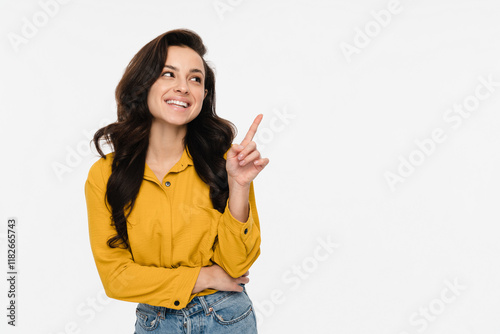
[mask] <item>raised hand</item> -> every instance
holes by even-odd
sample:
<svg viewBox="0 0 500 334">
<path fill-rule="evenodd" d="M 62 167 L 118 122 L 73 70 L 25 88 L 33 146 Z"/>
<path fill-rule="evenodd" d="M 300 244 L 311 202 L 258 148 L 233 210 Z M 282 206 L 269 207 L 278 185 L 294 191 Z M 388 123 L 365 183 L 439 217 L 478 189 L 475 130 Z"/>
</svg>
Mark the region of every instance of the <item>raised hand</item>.
<svg viewBox="0 0 500 334">
<path fill-rule="evenodd" d="M 241 186 L 248 186 L 269 162 L 269 158 L 261 158 L 260 152 L 257 149 L 257 144 L 252 140 L 264 115 L 258 114 L 240 145 L 233 144 L 229 151 L 227 152 L 226 167 L 229 182 L 235 182 Z"/>
</svg>

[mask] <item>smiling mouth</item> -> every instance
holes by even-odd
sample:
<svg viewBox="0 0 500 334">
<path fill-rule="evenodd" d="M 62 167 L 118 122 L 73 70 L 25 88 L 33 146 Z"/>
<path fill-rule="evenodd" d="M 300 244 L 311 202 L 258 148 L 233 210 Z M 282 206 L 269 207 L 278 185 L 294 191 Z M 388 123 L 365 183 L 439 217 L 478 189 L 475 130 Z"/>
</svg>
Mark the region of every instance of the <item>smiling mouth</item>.
<svg viewBox="0 0 500 334">
<path fill-rule="evenodd" d="M 189 106 L 189 104 L 188 103 L 176 100 L 166 100 L 165 102 L 168 104 L 177 106 L 185 108 L 188 108 Z"/>
</svg>

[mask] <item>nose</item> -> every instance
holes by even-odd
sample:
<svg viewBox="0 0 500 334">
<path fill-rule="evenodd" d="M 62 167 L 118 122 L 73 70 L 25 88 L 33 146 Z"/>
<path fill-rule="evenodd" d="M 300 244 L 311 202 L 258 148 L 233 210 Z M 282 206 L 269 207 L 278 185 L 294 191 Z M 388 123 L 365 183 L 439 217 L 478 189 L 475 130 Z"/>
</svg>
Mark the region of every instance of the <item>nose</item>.
<svg viewBox="0 0 500 334">
<path fill-rule="evenodd" d="M 175 92 L 182 94 L 188 94 L 189 92 L 188 86 L 186 80 L 180 79 L 179 80 L 178 78 L 176 87 L 174 88 Z"/>
</svg>

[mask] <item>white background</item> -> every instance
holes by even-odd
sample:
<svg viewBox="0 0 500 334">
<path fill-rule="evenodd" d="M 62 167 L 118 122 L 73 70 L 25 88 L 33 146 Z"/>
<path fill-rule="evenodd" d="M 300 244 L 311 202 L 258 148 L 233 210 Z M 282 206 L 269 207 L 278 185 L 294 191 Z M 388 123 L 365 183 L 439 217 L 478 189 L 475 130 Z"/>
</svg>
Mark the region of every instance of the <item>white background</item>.
<svg viewBox="0 0 500 334">
<path fill-rule="evenodd" d="M 262 254 L 251 270 L 251 281 L 247 287 L 259 317 L 259 333 L 411 334 L 422 333 L 484 334 L 500 332 L 499 204 L 500 83 L 500 2 L 489 0 L 326 1 L 266 1 L 262 0 L 134 1 L 1 1 L 0 6 L 0 111 L 1 173 L 0 216 L 1 267 L 6 275 L 6 226 L 8 217 L 18 217 L 18 327 L 7 326 L 7 281 L 0 280 L 1 333 L 133 333 L 136 304 L 104 298 L 89 245 L 84 189 L 87 172 L 98 156 L 88 150 L 89 137 L 101 126 L 115 120 L 114 90 L 129 61 L 142 46 L 163 32 L 177 28 L 189 28 L 200 34 L 209 50 L 206 57 L 217 69 L 217 114 L 234 122 L 239 130 L 238 143 L 258 113 L 265 114 L 257 137 L 263 156 L 270 157 L 270 163 L 254 182 L 262 230 Z M 471 111 L 461 116 L 452 109 L 465 103 Z M 391 188 L 386 175 L 403 173 Z M 441 131 L 441 142 L 429 143 L 435 131 Z M 341 49 L 357 50 L 348 56 Z M 488 89 L 480 80 L 493 82 Z M 420 149 L 416 142 L 428 143 Z M 25 28 L 34 23 L 36 30 Z"/>
</svg>

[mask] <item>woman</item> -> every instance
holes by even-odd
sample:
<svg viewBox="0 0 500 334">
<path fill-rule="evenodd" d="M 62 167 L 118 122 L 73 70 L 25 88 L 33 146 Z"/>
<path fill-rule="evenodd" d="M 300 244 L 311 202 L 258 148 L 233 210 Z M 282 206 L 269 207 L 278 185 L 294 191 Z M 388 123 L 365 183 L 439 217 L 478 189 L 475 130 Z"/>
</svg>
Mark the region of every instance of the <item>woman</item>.
<svg viewBox="0 0 500 334">
<path fill-rule="evenodd" d="M 116 89 L 118 120 L 96 132 L 94 142 L 101 157 L 91 168 L 85 186 L 91 247 L 98 271 L 107 295 L 112 298 L 139 303 L 136 310 L 136 333 L 256 333 L 256 317 L 244 285 L 249 282 L 248 270 L 260 254 L 260 228 L 252 181 L 270 160 L 261 156 L 252 139 L 262 118 L 261 114 L 257 116 L 241 145 L 231 145 L 235 135 L 234 124 L 215 115 L 215 74 L 203 58 L 206 50 L 200 37 L 190 30 L 173 30 L 161 35 L 146 45 L 133 57 Z M 111 145 L 114 151 L 106 156 L 100 147 L 102 139 Z"/>
</svg>

